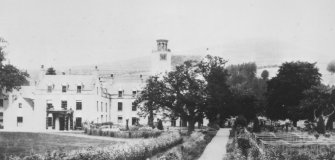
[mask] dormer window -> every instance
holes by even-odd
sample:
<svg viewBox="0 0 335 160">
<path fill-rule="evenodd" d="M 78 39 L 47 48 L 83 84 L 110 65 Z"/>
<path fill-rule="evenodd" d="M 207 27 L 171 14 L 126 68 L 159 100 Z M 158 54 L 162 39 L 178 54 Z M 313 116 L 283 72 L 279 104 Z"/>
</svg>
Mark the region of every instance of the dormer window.
<svg viewBox="0 0 335 160">
<path fill-rule="evenodd" d="M 79 85 L 77 87 L 77 93 L 81 93 L 82 89 L 82 87 L 83 86 Z"/>
<path fill-rule="evenodd" d="M 118 97 L 122 97 L 122 93 L 123 95 L 122 91 L 118 91 Z"/>
<path fill-rule="evenodd" d="M 52 91 L 52 85 L 48 85 L 47 90 L 48 93 L 51 93 Z"/>
<path fill-rule="evenodd" d="M 64 85 L 62 87 L 62 93 L 66 93 L 67 91 L 67 87 L 68 86 Z"/>
</svg>

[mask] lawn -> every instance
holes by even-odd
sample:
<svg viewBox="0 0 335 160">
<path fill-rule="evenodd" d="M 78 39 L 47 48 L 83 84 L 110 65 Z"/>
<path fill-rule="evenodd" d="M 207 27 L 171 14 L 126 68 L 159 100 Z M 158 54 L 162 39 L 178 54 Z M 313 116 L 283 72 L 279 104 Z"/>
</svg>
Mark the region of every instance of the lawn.
<svg viewBox="0 0 335 160">
<path fill-rule="evenodd" d="M 15 132 L 0 132 L 0 159 L 6 155 L 12 155 L 23 156 L 28 155 L 32 153 L 40 153 L 42 154 L 48 151 L 59 150 L 68 151 L 77 149 L 84 148 L 91 146 L 104 146 L 119 143 L 124 143 L 122 142 L 118 142 L 86 138 L 82 138 L 63 135 L 56 135 L 44 133 L 37 133 Z"/>
</svg>

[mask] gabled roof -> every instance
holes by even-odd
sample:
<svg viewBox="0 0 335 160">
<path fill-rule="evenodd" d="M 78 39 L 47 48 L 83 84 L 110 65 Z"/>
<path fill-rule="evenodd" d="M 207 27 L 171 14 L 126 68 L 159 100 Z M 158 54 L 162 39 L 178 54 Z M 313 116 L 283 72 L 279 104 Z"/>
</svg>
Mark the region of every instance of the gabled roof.
<svg viewBox="0 0 335 160">
<path fill-rule="evenodd" d="M 97 82 L 97 76 L 93 75 L 45 75 L 39 82 L 36 88 L 39 89 L 46 89 L 48 85 L 53 85 L 56 87 L 62 87 L 60 86 L 65 85 L 67 86 L 71 89 L 76 89 L 77 86 L 80 85 L 84 86 L 83 90 L 93 90 L 96 82 Z"/>
</svg>

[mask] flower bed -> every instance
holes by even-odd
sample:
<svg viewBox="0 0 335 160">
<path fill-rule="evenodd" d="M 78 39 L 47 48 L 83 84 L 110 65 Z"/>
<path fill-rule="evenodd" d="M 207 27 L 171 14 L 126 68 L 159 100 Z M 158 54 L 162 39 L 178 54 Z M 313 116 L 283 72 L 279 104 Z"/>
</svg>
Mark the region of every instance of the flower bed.
<svg viewBox="0 0 335 160">
<path fill-rule="evenodd" d="M 85 128 L 83 132 L 89 135 L 105 136 L 109 137 L 124 138 L 148 138 L 157 137 L 161 135 L 162 131 L 156 130 L 142 130 L 124 131 L 115 131 L 109 130 L 95 129 L 91 129 Z"/>
<path fill-rule="evenodd" d="M 90 148 L 74 151 L 67 153 L 59 153 L 55 151 L 51 154 L 39 155 L 37 154 L 25 157 L 22 159 L 29 160 L 33 159 L 36 160 L 52 159 L 56 160 L 60 159 L 71 160 L 105 160 L 109 159 L 118 160 L 125 160 L 123 159 L 132 160 L 144 160 L 149 157 L 159 152 L 165 151 L 165 150 L 174 146 L 182 142 L 182 138 L 180 134 L 176 132 L 172 132 L 168 133 L 165 133 L 158 137 L 131 143 L 119 144 L 109 146 L 100 148 L 100 147 L 96 148 L 88 147 Z M 21 159 L 18 157 L 12 157 L 12 159 Z"/>
</svg>

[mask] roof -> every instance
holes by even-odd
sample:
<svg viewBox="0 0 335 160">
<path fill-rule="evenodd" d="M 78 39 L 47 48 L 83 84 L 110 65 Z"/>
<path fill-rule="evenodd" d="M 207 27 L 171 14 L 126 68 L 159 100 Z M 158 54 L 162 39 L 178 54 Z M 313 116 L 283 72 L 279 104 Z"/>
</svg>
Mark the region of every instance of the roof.
<svg viewBox="0 0 335 160">
<path fill-rule="evenodd" d="M 122 90 L 123 92 L 124 90 L 124 94 L 132 94 L 132 91 L 136 90 L 141 90 L 141 88 L 145 85 L 146 79 L 150 76 L 145 75 L 139 76 L 142 74 L 130 74 L 126 75 L 118 75 L 113 78 L 106 81 L 106 86 L 110 94 L 118 94 L 118 91 Z"/>
<path fill-rule="evenodd" d="M 82 89 L 87 90 L 93 90 L 96 82 L 97 80 L 97 76 L 93 75 L 43 75 L 45 76 L 41 79 L 40 80 L 36 88 L 39 89 L 47 89 L 45 88 L 49 85 L 53 85 L 56 87 L 58 87 L 64 85 L 68 85 L 68 87 L 74 89 L 79 85 L 83 85 L 85 87 Z"/>
</svg>

